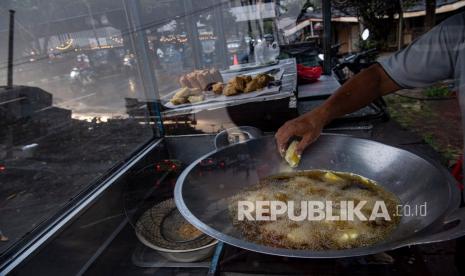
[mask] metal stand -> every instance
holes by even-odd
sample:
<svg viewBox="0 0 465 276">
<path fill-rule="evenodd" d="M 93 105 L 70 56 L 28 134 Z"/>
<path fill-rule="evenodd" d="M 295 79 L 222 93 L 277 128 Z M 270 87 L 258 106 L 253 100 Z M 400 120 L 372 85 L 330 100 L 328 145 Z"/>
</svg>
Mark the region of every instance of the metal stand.
<svg viewBox="0 0 465 276">
<path fill-rule="evenodd" d="M 222 10 L 223 6 L 221 5 L 217 5 L 219 6 L 214 7 L 213 13 L 214 11 L 215 29 L 215 34 L 217 37 L 217 44 L 218 50 L 217 52 L 220 58 L 218 60 L 222 65 L 223 69 L 228 67 L 229 64 L 227 47 L 226 44 L 226 39 L 224 31 L 224 24 Z"/>
<path fill-rule="evenodd" d="M 199 40 L 199 35 L 197 26 L 196 13 L 193 5 L 191 0 L 185 0 L 187 1 L 182 1 L 184 9 L 184 14 L 185 20 L 184 20 L 187 33 L 187 37 L 188 41 L 192 48 L 192 52 L 194 61 L 194 65 L 196 69 L 203 68 L 203 62 L 201 54 L 203 52 L 202 47 Z"/>
<path fill-rule="evenodd" d="M 159 106 L 160 95 L 159 97 L 157 82 L 153 65 L 153 60 L 149 51 L 148 42 L 145 31 L 140 20 L 141 16 L 140 11 L 140 4 L 138 0 L 123 0 L 124 5 L 129 28 L 129 35 L 133 48 L 138 59 L 137 63 L 139 74 L 141 78 L 145 93 L 147 99 L 155 100 L 155 104 L 149 106 L 150 116 L 156 120 L 157 127 L 155 130 L 155 134 L 158 138 L 164 135 L 164 129 Z"/>
<path fill-rule="evenodd" d="M 324 74 L 327 75 L 331 75 L 331 1 L 327 0 L 323 0 L 323 26 L 324 28 L 323 43 L 324 59 L 323 64 Z"/>
<path fill-rule="evenodd" d="M 7 82 L 7 89 L 11 89 L 13 86 L 13 71 L 14 45 L 14 19 L 15 11 L 13 10 L 9 10 L 9 34 L 8 55 L 8 61 Z"/>
</svg>

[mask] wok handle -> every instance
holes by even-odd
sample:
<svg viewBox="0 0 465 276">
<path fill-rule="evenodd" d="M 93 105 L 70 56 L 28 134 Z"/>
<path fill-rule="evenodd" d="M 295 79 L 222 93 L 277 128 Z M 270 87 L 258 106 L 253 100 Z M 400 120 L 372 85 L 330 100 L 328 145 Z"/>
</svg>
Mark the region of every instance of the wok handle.
<svg viewBox="0 0 465 276">
<path fill-rule="evenodd" d="M 450 223 L 458 222 L 457 224 L 445 230 L 441 231 L 416 239 L 408 243 L 408 245 L 422 244 L 445 241 L 455 239 L 461 237 L 465 235 L 465 207 L 463 208 L 459 208 L 453 211 L 445 217 L 443 223 L 443 227 Z"/>
<path fill-rule="evenodd" d="M 244 142 L 251 139 L 255 139 L 263 136 L 263 132 L 259 129 L 254 127 L 248 126 L 238 126 L 240 127 L 235 127 L 224 130 L 217 134 L 214 140 L 215 147 L 218 149 L 231 145 L 239 143 Z"/>
</svg>

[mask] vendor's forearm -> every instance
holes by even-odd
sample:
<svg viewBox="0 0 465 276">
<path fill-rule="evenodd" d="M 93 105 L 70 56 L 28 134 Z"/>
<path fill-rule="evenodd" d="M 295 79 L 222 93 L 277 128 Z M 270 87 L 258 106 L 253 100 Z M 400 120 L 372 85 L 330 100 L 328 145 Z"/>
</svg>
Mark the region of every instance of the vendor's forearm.
<svg viewBox="0 0 465 276">
<path fill-rule="evenodd" d="M 400 89 L 400 87 L 389 77 L 381 66 L 376 64 L 359 73 L 349 80 L 342 86 L 314 112 L 318 112 L 326 124 L 335 119 L 344 115 L 355 111 L 369 104 L 376 99 L 384 95 L 391 93 Z"/>
</svg>

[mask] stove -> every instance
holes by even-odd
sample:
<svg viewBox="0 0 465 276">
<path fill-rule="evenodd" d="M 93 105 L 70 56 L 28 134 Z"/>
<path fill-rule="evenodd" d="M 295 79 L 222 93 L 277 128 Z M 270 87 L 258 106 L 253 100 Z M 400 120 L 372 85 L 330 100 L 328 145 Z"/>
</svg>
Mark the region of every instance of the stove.
<svg viewBox="0 0 465 276">
<path fill-rule="evenodd" d="M 465 273 L 465 239 L 425 245 L 418 245 L 367 256 L 335 259 L 301 259 L 267 255 L 238 248 L 219 242 L 212 256 L 202 261 L 187 263 L 181 263 L 168 260 L 153 250 L 142 244 L 135 235 L 134 224 L 144 211 L 172 196 L 176 180 L 182 170 L 160 170 L 158 164 L 164 160 L 170 160 L 170 164 L 184 167 L 213 149 L 214 135 L 167 136 L 153 148 L 134 168 L 129 171 L 97 202 L 68 227 L 53 239 L 33 257 L 18 267 L 17 274 L 29 274 L 33 273 L 95 275 L 269 275 L 339 275 L 343 274 L 358 275 L 391 275 L 395 274 L 422 275 L 460 275 Z M 368 131 L 346 131 L 342 133 L 376 140 L 435 158 L 439 158 L 436 152 L 423 143 L 420 138 L 404 130 L 392 121 L 378 124 Z"/>
</svg>

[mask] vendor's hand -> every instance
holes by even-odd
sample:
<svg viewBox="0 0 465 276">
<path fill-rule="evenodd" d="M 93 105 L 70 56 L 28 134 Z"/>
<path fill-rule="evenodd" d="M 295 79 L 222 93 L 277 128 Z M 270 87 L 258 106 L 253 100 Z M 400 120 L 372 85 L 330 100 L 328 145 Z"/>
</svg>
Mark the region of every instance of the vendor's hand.
<svg viewBox="0 0 465 276">
<path fill-rule="evenodd" d="M 278 148 L 278 149 L 282 155 L 285 152 L 290 138 L 294 136 L 301 137 L 302 139 L 299 143 L 296 150 L 297 154 L 301 155 L 305 148 L 315 141 L 320 135 L 323 128 L 326 123 L 326 119 L 319 110 L 314 110 L 314 111 L 307 113 L 285 123 L 277 132 L 275 136 Z"/>
</svg>

